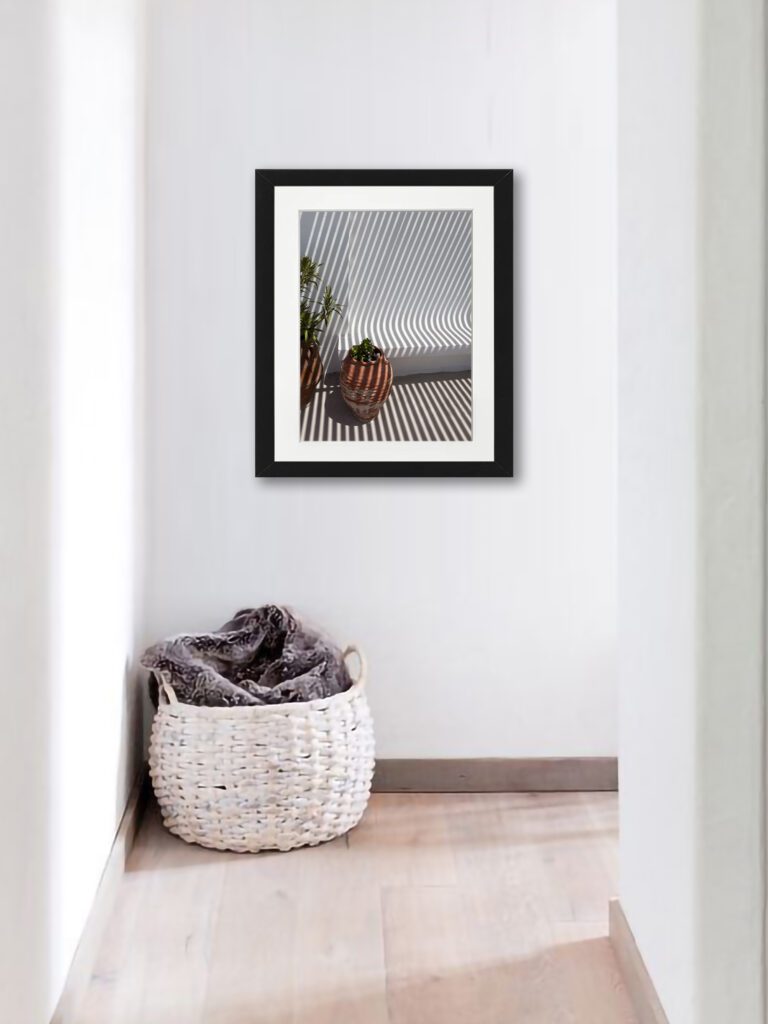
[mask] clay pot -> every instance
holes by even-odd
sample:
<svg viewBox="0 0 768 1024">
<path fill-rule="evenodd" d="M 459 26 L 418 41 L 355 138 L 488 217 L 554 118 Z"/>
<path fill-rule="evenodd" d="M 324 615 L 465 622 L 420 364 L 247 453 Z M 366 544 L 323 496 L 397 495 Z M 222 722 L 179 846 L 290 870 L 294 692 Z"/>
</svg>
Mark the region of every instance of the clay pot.
<svg viewBox="0 0 768 1024">
<path fill-rule="evenodd" d="M 309 404 L 323 375 L 323 364 L 316 344 L 307 345 L 301 344 L 301 352 L 300 401 L 302 410 Z"/>
<path fill-rule="evenodd" d="M 341 391 L 345 402 L 357 418 L 364 422 L 368 422 L 374 419 L 386 401 L 391 390 L 393 378 L 392 366 L 380 349 L 376 349 L 377 357 L 374 361 L 364 362 L 354 359 L 348 351 L 341 365 L 340 378 Z"/>
</svg>

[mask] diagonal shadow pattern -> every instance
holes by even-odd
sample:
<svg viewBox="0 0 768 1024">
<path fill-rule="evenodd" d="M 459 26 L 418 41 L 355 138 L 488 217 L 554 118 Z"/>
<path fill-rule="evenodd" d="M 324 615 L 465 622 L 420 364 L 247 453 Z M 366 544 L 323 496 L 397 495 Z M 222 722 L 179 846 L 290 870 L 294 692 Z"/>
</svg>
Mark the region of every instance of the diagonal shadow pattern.
<svg viewBox="0 0 768 1024">
<path fill-rule="evenodd" d="M 368 423 L 358 421 L 343 400 L 337 375 L 327 377 L 301 415 L 300 437 L 302 441 L 472 441 L 472 389 L 470 373 L 417 374 L 395 380 L 389 398 L 376 419 Z"/>
</svg>

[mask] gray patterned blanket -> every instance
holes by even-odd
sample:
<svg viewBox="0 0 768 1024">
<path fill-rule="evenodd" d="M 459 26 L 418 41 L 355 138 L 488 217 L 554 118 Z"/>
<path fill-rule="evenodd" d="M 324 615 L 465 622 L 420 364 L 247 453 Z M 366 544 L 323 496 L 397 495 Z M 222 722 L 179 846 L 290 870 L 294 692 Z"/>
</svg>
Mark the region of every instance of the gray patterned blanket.
<svg viewBox="0 0 768 1024">
<path fill-rule="evenodd" d="M 203 634 L 180 634 L 152 646 L 142 654 L 141 664 L 151 671 L 150 689 L 153 701 L 157 703 L 157 673 L 168 677 L 180 702 L 208 706 L 260 705 L 306 701 L 343 692 L 351 686 L 351 680 L 338 649 L 317 634 L 307 629 L 285 608 L 269 605 L 260 608 L 242 610 L 215 632 Z"/>
</svg>

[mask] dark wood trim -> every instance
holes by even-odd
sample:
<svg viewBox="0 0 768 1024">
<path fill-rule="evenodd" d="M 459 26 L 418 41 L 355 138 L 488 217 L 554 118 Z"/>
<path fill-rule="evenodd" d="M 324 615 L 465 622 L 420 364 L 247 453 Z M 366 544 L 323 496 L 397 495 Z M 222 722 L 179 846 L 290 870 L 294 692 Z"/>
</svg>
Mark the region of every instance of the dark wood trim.
<svg viewBox="0 0 768 1024">
<path fill-rule="evenodd" d="M 636 943 L 634 936 L 618 899 L 609 902 L 609 930 L 610 938 L 624 983 L 637 1017 L 638 1024 L 670 1024 L 660 1001 L 654 985 Z"/>
<path fill-rule="evenodd" d="M 617 759 L 613 757 L 553 757 L 547 758 L 411 759 L 377 759 L 373 787 L 375 792 L 537 792 L 560 791 L 616 791 L 618 787 Z"/>
</svg>

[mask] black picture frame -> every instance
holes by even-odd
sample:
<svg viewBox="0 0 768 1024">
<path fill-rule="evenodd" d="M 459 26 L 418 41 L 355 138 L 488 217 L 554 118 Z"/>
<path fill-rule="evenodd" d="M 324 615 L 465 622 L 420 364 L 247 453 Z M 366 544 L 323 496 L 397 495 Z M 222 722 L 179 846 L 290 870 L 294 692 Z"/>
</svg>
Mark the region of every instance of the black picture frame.
<svg viewBox="0 0 768 1024">
<path fill-rule="evenodd" d="M 514 349 L 513 326 L 513 173 L 512 169 L 444 170 L 290 170 L 258 169 L 255 173 L 255 467 L 256 477 L 513 477 L 513 440 Z M 494 316 L 494 461 L 302 462 L 276 461 L 274 450 L 274 216 L 275 188 L 281 186 L 484 186 L 493 188 L 494 252 L 493 256 Z"/>
</svg>

